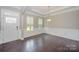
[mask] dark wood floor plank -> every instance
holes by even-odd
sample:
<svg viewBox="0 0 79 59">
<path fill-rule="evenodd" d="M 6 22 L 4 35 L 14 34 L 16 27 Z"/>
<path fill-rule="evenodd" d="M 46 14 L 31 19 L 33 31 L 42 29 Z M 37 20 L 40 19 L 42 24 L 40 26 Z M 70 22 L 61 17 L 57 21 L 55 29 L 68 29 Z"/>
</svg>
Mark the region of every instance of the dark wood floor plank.
<svg viewBox="0 0 79 59">
<path fill-rule="evenodd" d="M 76 41 L 64 38 L 60 37 L 47 34 L 43 33 L 43 34 L 36 35 L 31 37 L 26 38 L 23 40 L 18 40 L 10 42 L 0 45 L 0 52 L 78 52 L 79 50 L 79 41 Z"/>
</svg>

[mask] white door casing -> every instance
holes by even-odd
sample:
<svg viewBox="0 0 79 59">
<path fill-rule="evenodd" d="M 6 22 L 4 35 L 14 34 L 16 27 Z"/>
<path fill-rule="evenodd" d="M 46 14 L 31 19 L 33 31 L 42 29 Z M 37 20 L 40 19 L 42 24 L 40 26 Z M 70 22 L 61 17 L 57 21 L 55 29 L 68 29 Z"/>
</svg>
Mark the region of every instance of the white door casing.
<svg viewBox="0 0 79 59">
<path fill-rule="evenodd" d="M 18 14 L 13 11 L 8 11 L 10 10 L 6 11 L 8 10 L 3 10 L 2 13 L 1 17 L 2 15 L 2 20 L 3 34 L 3 43 L 9 42 L 12 41 L 17 40 L 19 35 L 18 32 L 19 34 L 19 14 Z"/>
</svg>

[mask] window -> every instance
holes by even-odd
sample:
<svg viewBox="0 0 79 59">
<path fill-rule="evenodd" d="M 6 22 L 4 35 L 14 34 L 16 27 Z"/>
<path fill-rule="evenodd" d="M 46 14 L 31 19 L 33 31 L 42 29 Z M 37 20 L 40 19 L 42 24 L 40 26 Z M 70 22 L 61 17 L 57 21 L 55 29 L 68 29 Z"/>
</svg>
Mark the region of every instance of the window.
<svg viewBox="0 0 79 59">
<path fill-rule="evenodd" d="M 38 29 L 41 29 L 43 26 L 43 20 L 44 19 L 40 18 L 38 20 Z"/>
<path fill-rule="evenodd" d="M 8 17 L 10 16 L 6 17 L 6 23 L 16 23 L 16 18 L 14 17 Z"/>
<path fill-rule="evenodd" d="M 31 31 L 33 31 L 33 27 L 34 29 L 33 24 L 33 17 L 31 16 L 27 16 L 26 20 L 27 28 L 26 30 L 30 32 Z"/>
</svg>

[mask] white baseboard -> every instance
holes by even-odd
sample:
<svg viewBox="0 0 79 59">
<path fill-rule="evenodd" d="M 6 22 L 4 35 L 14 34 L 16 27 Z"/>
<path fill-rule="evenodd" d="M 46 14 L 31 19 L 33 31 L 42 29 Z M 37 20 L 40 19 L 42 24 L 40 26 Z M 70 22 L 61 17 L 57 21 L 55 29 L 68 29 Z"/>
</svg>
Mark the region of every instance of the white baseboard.
<svg viewBox="0 0 79 59">
<path fill-rule="evenodd" d="M 28 32 L 24 31 L 23 37 L 21 37 L 21 33 L 19 33 L 19 38 L 24 39 L 24 38 L 36 35 L 43 33 L 45 33 L 58 36 L 70 39 L 74 40 L 79 41 L 79 30 L 74 29 L 70 29 L 58 28 L 44 28 L 44 29 L 32 31 L 33 32 Z M 0 44 L 2 44 L 2 40 L 1 31 L 0 34 Z"/>
<path fill-rule="evenodd" d="M 23 38 L 24 38 L 36 35 L 43 33 L 44 33 L 44 30 L 42 29 L 39 30 L 37 29 L 35 30 L 30 32 L 24 31 Z"/>
<path fill-rule="evenodd" d="M 18 35 L 20 35 L 19 38 L 24 39 L 24 38 L 36 35 L 43 33 L 45 33 L 58 36 L 70 39 L 79 41 L 79 30 L 75 29 L 71 29 L 59 28 L 43 28 L 45 29 L 38 30 L 36 29 L 35 31 L 29 32 L 24 31 L 23 37 L 21 37 L 21 33 Z"/>
<path fill-rule="evenodd" d="M 79 30 L 75 29 L 70 29 L 58 28 L 45 28 L 45 33 L 58 36 L 70 39 L 79 41 Z"/>
</svg>

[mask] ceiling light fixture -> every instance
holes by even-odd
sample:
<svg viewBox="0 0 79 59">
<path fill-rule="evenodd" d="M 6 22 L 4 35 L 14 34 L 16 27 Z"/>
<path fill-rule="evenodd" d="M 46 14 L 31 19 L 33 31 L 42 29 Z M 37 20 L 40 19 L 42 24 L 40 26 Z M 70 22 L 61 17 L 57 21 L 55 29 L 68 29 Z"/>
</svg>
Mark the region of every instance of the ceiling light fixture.
<svg viewBox="0 0 79 59">
<path fill-rule="evenodd" d="M 47 21 L 50 22 L 51 20 L 49 13 L 48 15 L 47 19 L 48 17 Z M 48 8 L 48 12 L 50 12 L 50 9 L 49 11 L 50 7 L 49 5 Z"/>
</svg>

